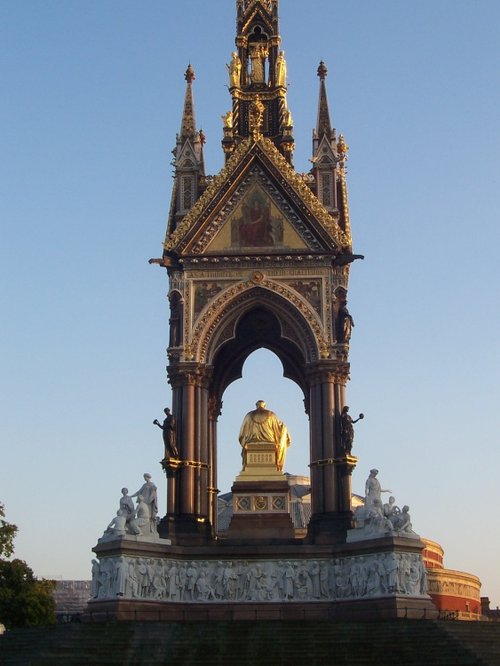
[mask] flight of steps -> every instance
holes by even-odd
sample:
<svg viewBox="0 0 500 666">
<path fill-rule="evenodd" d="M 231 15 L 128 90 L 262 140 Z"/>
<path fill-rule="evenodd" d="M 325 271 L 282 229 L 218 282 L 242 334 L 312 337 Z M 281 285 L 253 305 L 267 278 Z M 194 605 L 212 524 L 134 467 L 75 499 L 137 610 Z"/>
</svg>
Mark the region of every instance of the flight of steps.
<svg viewBox="0 0 500 666">
<path fill-rule="evenodd" d="M 0 640 L 0 665 L 5 666 L 63 666 L 107 665 L 136 666 L 143 665 L 194 666 L 200 664 L 215 666 L 435 666 L 500 666 L 500 623 L 393 620 L 380 622 L 357 622 L 297 621 L 255 622 L 131 623 L 73 624 L 8 632 Z"/>
</svg>

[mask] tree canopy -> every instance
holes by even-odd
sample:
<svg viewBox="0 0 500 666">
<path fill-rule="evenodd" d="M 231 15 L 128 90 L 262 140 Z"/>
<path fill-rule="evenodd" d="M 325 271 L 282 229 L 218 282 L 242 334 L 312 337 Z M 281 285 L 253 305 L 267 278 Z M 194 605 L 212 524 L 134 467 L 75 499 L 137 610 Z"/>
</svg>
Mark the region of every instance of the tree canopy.
<svg viewBox="0 0 500 666">
<path fill-rule="evenodd" d="M 51 624 L 55 622 L 55 602 L 53 596 L 55 582 L 47 580 L 38 580 L 29 566 L 24 561 L 17 559 L 10 561 L 6 559 L 12 555 L 14 550 L 13 540 L 18 530 L 17 526 L 4 520 L 5 514 L 4 505 L 0 503 L 0 621 L 8 627 L 33 626 Z"/>
<path fill-rule="evenodd" d="M 5 557 L 10 557 L 12 554 L 14 549 L 13 542 L 15 536 L 18 530 L 17 526 L 10 523 L 4 520 L 5 514 L 4 505 L 0 502 L 0 558 Z"/>
</svg>

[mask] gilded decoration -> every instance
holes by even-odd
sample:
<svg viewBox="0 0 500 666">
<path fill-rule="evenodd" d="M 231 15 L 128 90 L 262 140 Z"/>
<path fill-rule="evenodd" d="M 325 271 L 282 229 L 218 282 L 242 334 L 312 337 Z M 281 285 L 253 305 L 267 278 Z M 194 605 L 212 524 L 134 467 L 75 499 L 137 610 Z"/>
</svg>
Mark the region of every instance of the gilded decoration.
<svg viewBox="0 0 500 666">
<path fill-rule="evenodd" d="M 189 252 L 196 255 L 204 254 L 240 254 L 245 251 L 250 254 L 261 253 L 272 255 L 276 250 L 283 249 L 308 251 L 315 250 L 323 250 L 324 246 L 312 232 L 310 225 L 300 218 L 288 199 L 283 194 L 259 165 L 255 164 L 247 171 L 230 197 L 211 220 L 203 228 L 195 241 L 190 244 L 183 242 L 178 249 L 182 251 L 188 247 Z M 252 247 L 240 243 L 253 243 Z M 203 257 L 200 261 L 208 261 L 208 257 Z M 257 217 L 259 211 L 262 215 L 262 220 Z"/>
<path fill-rule="evenodd" d="M 312 192 L 303 179 L 288 163 L 286 159 L 280 154 L 270 139 L 263 137 L 256 142 L 251 138 L 246 139 L 240 143 L 233 153 L 225 166 L 212 180 L 206 190 L 183 219 L 173 233 L 168 236 L 163 247 L 166 252 L 178 249 L 187 234 L 197 222 L 203 219 L 207 219 L 209 214 L 213 212 L 219 200 L 222 190 L 227 190 L 233 182 L 237 174 L 241 169 L 241 162 L 254 146 L 258 146 L 265 156 L 282 176 L 284 186 L 289 185 L 298 197 L 301 209 L 306 219 L 311 220 L 315 218 L 326 231 L 339 248 L 351 248 L 351 235 L 344 233 L 335 220 Z"/>
<path fill-rule="evenodd" d="M 254 507 L 256 511 L 266 511 L 268 508 L 268 498 L 265 496 L 258 496 L 254 498 Z"/>
<path fill-rule="evenodd" d="M 286 249 L 305 250 L 307 246 L 270 197 L 257 182 L 257 174 L 254 175 L 253 184 L 230 215 L 206 250 L 210 252 L 238 252 L 273 251 L 277 249 Z"/>
<path fill-rule="evenodd" d="M 248 138 L 237 147 L 226 164 L 217 175 L 213 177 L 209 185 L 203 194 L 197 201 L 172 234 L 168 236 L 164 244 L 165 251 L 173 250 L 193 225 L 196 219 L 204 212 L 210 212 L 210 204 L 215 198 L 218 192 L 239 167 L 241 159 L 247 152 L 252 143 L 252 139 Z"/>
<path fill-rule="evenodd" d="M 198 320 L 193 330 L 190 342 L 186 347 L 186 357 L 192 360 L 196 357 L 199 362 L 204 362 L 206 356 L 208 345 L 213 333 L 218 327 L 221 319 L 228 310 L 228 304 L 241 293 L 250 291 L 256 287 L 252 276 L 247 281 L 236 284 L 225 290 L 209 304 Z M 318 315 L 306 301 L 293 290 L 284 284 L 272 281 L 263 277 L 260 286 L 272 293 L 277 294 L 299 311 L 308 325 L 314 336 L 319 353 L 322 358 L 329 358 L 329 347 L 322 322 Z M 234 303 L 230 306 L 234 309 Z"/>
<path fill-rule="evenodd" d="M 286 279 L 282 279 L 283 270 L 267 266 L 261 270 L 239 268 L 229 273 L 225 270 L 198 270 L 193 273 L 193 278 L 187 280 L 192 286 L 185 291 L 185 300 L 183 330 L 189 335 L 189 331 L 194 331 L 191 339 L 185 337 L 184 358 L 192 361 L 195 357 L 200 333 L 228 300 L 253 287 L 275 285 L 271 288 L 292 303 L 301 303 L 301 310 L 309 324 L 321 341 L 319 348 L 321 358 L 335 358 L 346 361 L 347 351 L 342 344 L 335 344 L 333 325 L 335 296 L 334 291 L 344 285 L 339 273 L 342 269 L 337 269 L 338 275 L 333 275 L 333 282 L 329 275 L 329 271 L 319 267 L 309 268 L 291 268 L 286 270 Z M 233 336 L 233 325 L 227 327 L 226 340 Z M 173 278 L 177 287 L 181 286 L 181 280 L 175 280 L 175 274 Z M 278 284 L 286 288 L 284 292 L 277 289 Z M 310 321 L 317 322 L 316 316 L 320 322 L 319 328 Z"/>
</svg>

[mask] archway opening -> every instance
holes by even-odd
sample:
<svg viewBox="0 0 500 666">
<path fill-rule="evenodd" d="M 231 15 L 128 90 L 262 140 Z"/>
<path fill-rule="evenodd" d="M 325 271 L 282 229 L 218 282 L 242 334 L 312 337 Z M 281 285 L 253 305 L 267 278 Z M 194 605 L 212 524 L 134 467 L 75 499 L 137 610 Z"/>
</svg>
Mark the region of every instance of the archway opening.
<svg viewBox="0 0 500 666">
<path fill-rule="evenodd" d="M 234 479 L 241 469 L 241 449 L 238 439 L 241 424 L 246 413 L 254 409 L 256 401 L 260 399 L 265 400 L 268 408 L 275 412 L 287 426 L 291 434 L 292 442 L 287 454 L 284 471 L 294 475 L 309 476 L 309 421 L 304 408 L 304 395 L 298 384 L 284 377 L 283 365 L 278 357 L 268 349 L 260 348 L 248 356 L 244 363 L 242 377 L 228 385 L 222 397 L 223 403 L 217 429 L 217 484 L 222 494 L 229 492 Z"/>
</svg>

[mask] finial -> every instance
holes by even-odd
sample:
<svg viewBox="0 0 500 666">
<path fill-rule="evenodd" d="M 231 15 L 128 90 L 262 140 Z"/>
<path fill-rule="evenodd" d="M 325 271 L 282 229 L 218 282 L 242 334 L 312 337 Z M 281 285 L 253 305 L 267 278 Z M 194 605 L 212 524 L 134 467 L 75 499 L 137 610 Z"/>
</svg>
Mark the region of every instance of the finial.
<svg viewBox="0 0 500 666">
<path fill-rule="evenodd" d="M 189 63 L 184 76 L 185 80 L 190 84 L 195 78 L 195 74 L 191 64 Z"/>
<path fill-rule="evenodd" d="M 349 147 L 346 143 L 343 135 L 341 134 L 340 133 L 339 139 L 337 143 L 337 148 L 339 155 L 341 163 L 341 165 L 344 164 L 348 157 L 348 153 Z"/>
<path fill-rule="evenodd" d="M 253 138 L 255 142 L 262 137 L 261 130 L 262 126 L 265 107 L 260 98 L 258 94 L 250 104 L 249 119 L 249 127 L 252 132 Z"/>
<path fill-rule="evenodd" d="M 232 129 L 234 124 L 233 113 L 232 111 L 228 111 L 225 115 L 221 116 L 221 117 L 223 121 L 223 127 L 225 128 Z"/>
<path fill-rule="evenodd" d="M 321 59 L 319 66 L 317 70 L 317 75 L 319 76 L 320 80 L 325 80 L 325 79 L 327 75 L 327 69 L 324 62 Z"/>
</svg>

